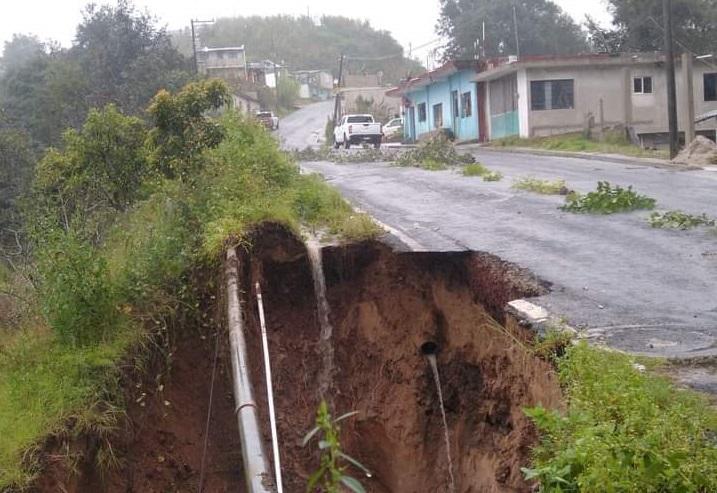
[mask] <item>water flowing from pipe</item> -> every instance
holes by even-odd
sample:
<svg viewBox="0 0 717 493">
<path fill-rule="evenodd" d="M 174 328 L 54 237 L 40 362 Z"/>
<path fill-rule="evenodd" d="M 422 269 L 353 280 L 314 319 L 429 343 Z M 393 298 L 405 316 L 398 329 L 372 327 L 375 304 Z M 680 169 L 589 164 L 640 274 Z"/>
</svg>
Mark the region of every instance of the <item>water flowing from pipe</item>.
<svg viewBox="0 0 717 493">
<path fill-rule="evenodd" d="M 319 394 L 324 399 L 331 388 L 332 384 L 334 360 L 334 351 L 332 339 L 333 329 L 330 320 L 330 310 L 326 295 L 326 290 L 325 277 L 323 267 L 321 246 L 317 238 L 311 237 L 306 243 L 308 255 L 311 267 L 317 306 L 318 317 L 320 326 L 320 348 L 323 358 L 323 365 L 322 370 L 319 376 Z"/>
<path fill-rule="evenodd" d="M 448 465 L 448 470 L 450 482 L 449 487 L 449 493 L 455 493 L 455 480 L 453 472 L 453 466 L 450 448 L 450 442 L 449 431 L 443 398 L 442 389 L 437 365 L 436 354 L 427 354 L 426 356 L 431 366 L 440 404 L 440 408 L 443 422 L 444 431 L 444 435 Z"/>
</svg>

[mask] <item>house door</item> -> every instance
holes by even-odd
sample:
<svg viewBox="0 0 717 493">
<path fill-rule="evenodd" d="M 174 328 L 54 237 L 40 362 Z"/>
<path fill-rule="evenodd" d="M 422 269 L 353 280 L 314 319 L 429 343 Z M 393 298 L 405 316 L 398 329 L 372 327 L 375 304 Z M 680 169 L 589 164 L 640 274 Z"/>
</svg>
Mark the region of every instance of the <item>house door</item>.
<svg viewBox="0 0 717 493">
<path fill-rule="evenodd" d="M 415 107 L 411 106 L 408 110 L 408 116 L 406 124 L 408 129 L 408 136 L 410 141 L 415 141 L 416 137 L 415 116 Z"/>
<path fill-rule="evenodd" d="M 460 139 L 460 122 L 459 103 L 459 99 L 458 90 L 451 91 L 451 103 L 452 129 L 454 133 L 456 139 Z"/>
</svg>

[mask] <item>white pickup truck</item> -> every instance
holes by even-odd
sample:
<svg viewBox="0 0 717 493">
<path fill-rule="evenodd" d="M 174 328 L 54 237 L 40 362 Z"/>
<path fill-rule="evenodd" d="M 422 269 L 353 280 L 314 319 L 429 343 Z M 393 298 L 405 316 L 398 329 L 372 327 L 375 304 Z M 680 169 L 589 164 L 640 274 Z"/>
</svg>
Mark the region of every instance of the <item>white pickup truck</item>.
<svg viewBox="0 0 717 493">
<path fill-rule="evenodd" d="M 379 148 L 383 137 L 381 122 L 375 122 L 373 116 L 368 114 L 350 114 L 344 116 L 337 125 L 334 130 L 334 144 L 337 149 L 342 145 L 348 149 L 352 145 L 367 142 L 373 144 L 375 148 Z"/>
</svg>

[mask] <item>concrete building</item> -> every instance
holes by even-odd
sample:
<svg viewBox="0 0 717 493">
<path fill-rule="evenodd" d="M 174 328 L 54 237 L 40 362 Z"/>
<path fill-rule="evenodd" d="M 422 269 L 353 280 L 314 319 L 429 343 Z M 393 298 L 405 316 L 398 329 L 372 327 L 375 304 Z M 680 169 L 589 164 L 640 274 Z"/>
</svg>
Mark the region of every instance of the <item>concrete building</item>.
<svg viewBox="0 0 717 493">
<path fill-rule="evenodd" d="M 384 122 L 393 117 L 400 114 L 401 110 L 401 97 L 388 94 L 386 87 L 343 87 L 339 89 L 340 103 L 340 110 L 341 114 L 355 113 L 371 113 L 378 120 Z"/>
<path fill-rule="evenodd" d="M 388 91 L 388 96 L 403 97 L 404 135 L 406 140 L 413 141 L 430 132 L 449 129 L 457 140 L 462 141 L 479 140 L 481 136 L 479 122 L 477 85 L 474 79 L 478 72 L 480 65 L 477 60 L 457 60 L 449 62 L 435 70 L 408 81 L 398 88 Z"/>
<path fill-rule="evenodd" d="M 379 87 L 383 86 L 383 74 L 379 72 L 375 74 L 343 74 L 342 86 L 356 88 L 361 87 L 365 88 L 370 87 Z"/>
<path fill-rule="evenodd" d="M 259 85 L 264 85 L 271 88 L 276 88 L 278 79 L 286 75 L 286 69 L 284 66 L 269 60 L 263 60 L 261 61 L 248 63 L 247 68 L 248 75 L 247 79 L 253 83 Z"/>
<path fill-rule="evenodd" d="M 334 84 L 334 80 L 333 76 L 329 71 L 321 70 L 301 70 L 291 73 L 300 86 L 299 97 L 305 99 L 316 99 L 325 100 L 331 97 Z"/>
<path fill-rule="evenodd" d="M 644 145 L 659 145 L 665 142 L 668 129 L 666 103 L 666 78 L 663 55 L 657 54 L 613 55 L 591 54 L 573 56 L 511 57 L 481 61 L 454 61 L 420 77 L 407 82 L 388 93 L 402 96 L 406 123 L 404 130 L 406 139 L 413 140 L 430 131 L 442 128 L 451 130 L 458 140 L 488 141 L 510 136 L 531 137 L 583 131 L 587 128 L 624 128 Z M 717 66 L 689 58 L 678 62 L 676 78 L 679 114 L 679 128 L 683 133 L 690 128 L 688 122 L 717 109 Z M 717 118 L 703 120 L 695 126 L 697 132 L 715 140 Z M 691 85 L 693 104 L 688 104 L 689 92 L 685 89 Z"/>
<path fill-rule="evenodd" d="M 232 99 L 232 104 L 235 109 L 240 112 L 252 115 L 261 110 L 261 105 L 256 93 L 250 92 L 236 92 L 231 95 Z"/>
<path fill-rule="evenodd" d="M 481 111 L 488 126 L 486 134 L 491 139 L 514 135 L 530 137 L 582 131 L 593 121 L 596 126 L 626 128 L 642 142 L 650 145 L 663 143 L 668 129 L 666 102 L 667 80 L 663 56 L 659 54 L 613 55 L 585 55 L 570 57 L 527 57 L 519 61 L 495 60 L 488 63 L 473 79 L 478 85 L 479 92 L 485 93 L 485 106 Z M 676 63 L 676 80 L 678 100 L 678 122 L 680 131 L 685 132 L 689 120 L 713 110 L 717 110 L 717 66 L 687 59 Z M 697 132 L 714 139 L 717 123 L 714 119 L 697 124 Z M 692 111 L 689 111 L 687 87 L 691 79 L 693 94 Z"/>
<path fill-rule="evenodd" d="M 197 52 L 197 65 L 200 74 L 223 79 L 229 81 L 242 79 L 246 79 L 247 73 L 246 55 L 244 46 L 236 47 L 211 48 L 205 47 Z"/>
</svg>

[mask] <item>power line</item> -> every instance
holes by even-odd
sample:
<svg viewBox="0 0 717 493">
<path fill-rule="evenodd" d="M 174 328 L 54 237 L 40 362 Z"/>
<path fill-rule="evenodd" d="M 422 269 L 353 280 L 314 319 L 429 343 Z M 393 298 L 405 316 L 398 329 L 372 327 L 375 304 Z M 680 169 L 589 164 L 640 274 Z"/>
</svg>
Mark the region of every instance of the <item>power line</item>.
<svg viewBox="0 0 717 493">
<path fill-rule="evenodd" d="M 396 54 L 377 57 L 363 57 L 345 56 L 345 60 L 358 61 L 380 61 L 403 57 L 405 53 L 401 52 Z"/>
</svg>

